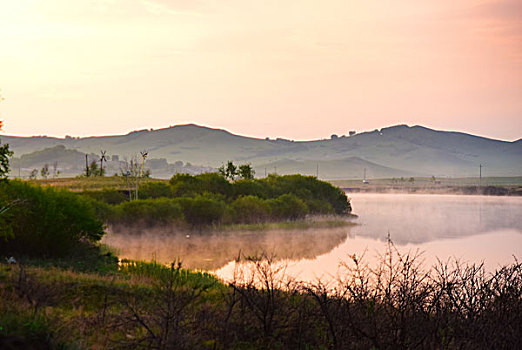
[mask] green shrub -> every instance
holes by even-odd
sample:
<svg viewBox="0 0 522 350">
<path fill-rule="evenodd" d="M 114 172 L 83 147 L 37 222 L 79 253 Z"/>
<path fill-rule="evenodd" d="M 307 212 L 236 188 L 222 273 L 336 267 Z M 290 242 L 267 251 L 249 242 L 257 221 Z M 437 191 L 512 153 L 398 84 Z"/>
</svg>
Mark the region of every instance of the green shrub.
<svg viewBox="0 0 522 350">
<path fill-rule="evenodd" d="M 123 192 L 113 189 L 104 189 L 100 191 L 85 191 L 81 192 L 81 194 L 102 202 L 109 204 L 118 204 L 127 200 L 129 198 Z"/>
<path fill-rule="evenodd" d="M 232 186 L 228 180 L 224 178 L 221 174 L 217 173 L 205 173 L 194 176 L 200 181 L 202 188 L 200 194 L 207 192 L 221 195 L 225 197 L 230 197 L 232 190 Z"/>
<path fill-rule="evenodd" d="M 19 181 L 0 182 L 0 192 L 2 196 L 2 202 L 9 203 L 9 208 L 5 213 L 3 225 L 7 226 L 10 234 L 5 242 L 0 245 L 0 254 L 7 255 L 20 255 L 51 257 L 59 257 L 71 253 L 75 247 L 85 241 L 94 242 L 100 240 L 104 233 L 102 222 L 96 218 L 95 211 L 91 199 L 80 196 L 65 190 L 60 190 L 50 187 L 44 188 Z"/>
<path fill-rule="evenodd" d="M 272 217 L 277 220 L 294 220 L 298 219 L 303 218 L 309 213 L 309 209 L 303 200 L 292 194 L 285 194 L 275 199 L 271 199 L 267 201 L 271 209 Z"/>
<path fill-rule="evenodd" d="M 259 181 L 265 181 L 272 191 L 272 196 L 275 197 L 287 194 L 293 194 L 302 199 L 310 199 L 323 200 L 329 203 L 333 208 L 336 214 L 343 215 L 351 212 L 351 207 L 346 195 L 343 191 L 327 182 L 321 181 L 312 176 L 294 175 L 276 176 L 278 175 L 270 175 L 266 178 Z"/>
<path fill-rule="evenodd" d="M 255 196 L 261 198 L 266 199 L 271 197 L 270 188 L 267 183 L 261 180 L 238 180 L 232 184 L 232 190 L 234 198 L 238 198 L 242 196 Z"/>
<path fill-rule="evenodd" d="M 115 206 L 113 216 L 108 221 L 114 224 L 129 224 L 135 222 L 141 222 L 148 225 L 161 224 L 167 224 L 182 220 L 183 216 L 182 210 L 177 200 L 168 198 L 160 198 L 156 199 L 151 199 L 137 200 L 129 202 L 125 202 Z"/>
<path fill-rule="evenodd" d="M 171 186 L 173 197 L 193 197 L 207 193 L 219 194 L 225 197 L 230 196 L 232 188 L 230 183 L 221 175 L 217 173 L 206 173 L 194 176 L 187 174 L 177 174 L 172 177 L 169 182 Z"/>
<path fill-rule="evenodd" d="M 226 210 L 226 206 L 224 202 L 219 200 L 202 196 L 198 196 L 193 198 L 185 197 L 176 199 L 182 208 L 186 222 L 194 226 L 217 224 L 221 222 Z"/>
<path fill-rule="evenodd" d="M 309 209 L 310 214 L 329 215 L 335 214 L 335 211 L 331 204 L 324 200 L 312 199 L 305 199 L 304 202 L 305 202 Z"/>
<path fill-rule="evenodd" d="M 237 199 L 230 204 L 233 209 L 234 214 L 233 219 L 235 223 L 257 223 L 266 221 L 270 218 L 271 212 L 270 205 L 266 203 L 266 201 L 258 197 L 252 196 L 245 196 Z"/>
<path fill-rule="evenodd" d="M 169 182 L 171 189 L 172 196 L 177 197 L 192 197 L 202 193 L 202 185 L 200 179 L 196 178 L 196 177 L 189 174 L 175 174 L 170 180 Z"/>
<path fill-rule="evenodd" d="M 110 218 L 114 216 L 114 210 L 115 206 L 108 204 L 105 202 L 91 198 L 91 197 L 87 196 L 86 199 L 88 199 L 91 205 L 94 209 L 95 215 L 97 219 L 103 222 L 107 222 Z"/>
<path fill-rule="evenodd" d="M 139 191 L 139 195 L 141 199 L 146 199 L 166 197 L 171 197 L 172 193 L 171 186 L 167 183 L 157 181 L 159 182 L 147 182 L 140 186 Z"/>
</svg>

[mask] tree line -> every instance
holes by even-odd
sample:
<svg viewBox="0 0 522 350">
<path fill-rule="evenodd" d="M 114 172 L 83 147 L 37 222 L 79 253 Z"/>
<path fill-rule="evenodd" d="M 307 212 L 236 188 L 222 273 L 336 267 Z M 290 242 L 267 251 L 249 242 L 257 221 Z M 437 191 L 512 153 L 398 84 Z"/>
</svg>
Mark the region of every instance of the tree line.
<svg viewBox="0 0 522 350">
<path fill-rule="evenodd" d="M 233 181 L 219 173 L 205 173 L 200 175 L 176 174 L 167 182 L 149 182 L 140 186 L 140 200 L 129 201 L 124 191 L 113 189 L 107 189 L 100 191 L 85 191 L 83 195 L 93 198 L 99 217 L 110 224 L 128 224 L 139 222 L 149 225 L 175 223 L 183 223 L 193 226 L 239 223 L 259 223 L 269 221 L 296 220 L 301 219 L 308 215 L 344 215 L 351 212 L 351 206 L 344 192 L 328 183 L 319 180 L 312 176 L 292 175 L 279 176 L 271 175 L 262 179 L 244 178 Z"/>
</svg>

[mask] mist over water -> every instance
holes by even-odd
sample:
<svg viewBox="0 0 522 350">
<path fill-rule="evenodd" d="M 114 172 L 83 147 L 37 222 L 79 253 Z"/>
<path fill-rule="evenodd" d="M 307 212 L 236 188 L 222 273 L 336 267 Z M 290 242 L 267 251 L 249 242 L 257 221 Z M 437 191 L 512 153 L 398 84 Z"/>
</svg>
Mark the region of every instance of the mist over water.
<svg viewBox="0 0 522 350">
<path fill-rule="evenodd" d="M 462 262 L 477 263 L 484 262 L 486 269 L 491 271 L 501 265 L 512 263 L 515 257 L 522 258 L 522 197 L 497 197 L 454 195 L 392 194 L 377 194 L 357 193 L 351 195 L 353 212 L 359 216 L 354 221 L 358 226 L 316 229 L 276 230 L 250 232 L 242 231 L 187 233 L 171 228 L 141 229 L 110 231 L 103 241 L 116 248 L 121 257 L 149 261 L 153 259 L 166 264 L 180 258 L 185 267 L 212 271 L 225 280 L 233 278 L 238 266 L 246 266 L 234 261 L 240 253 L 245 256 L 259 255 L 264 252 L 275 256 L 279 264 L 285 264 L 287 275 L 303 281 L 310 281 L 335 279 L 341 262 L 348 261 L 353 254 L 359 257 L 364 254 L 366 261 L 371 264 L 379 262 L 378 254 L 385 252 L 388 233 L 397 248 L 403 253 L 421 252 L 427 268 L 439 259 L 459 258 Z"/>
<path fill-rule="evenodd" d="M 348 195 L 352 198 L 353 211 L 360 216 L 355 222 L 360 224 L 351 231 L 353 235 L 383 240 L 387 238 L 388 232 L 395 244 L 423 243 L 448 238 L 462 238 L 467 236 L 498 232 L 508 230 L 515 230 L 522 234 L 522 198 L 518 197 L 419 194 L 388 194 L 357 193 Z"/>
<path fill-rule="evenodd" d="M 315 259 L 318 255 L 326 254 L 345 241 L 348 236 L 347 228 L 321 229 L 252 231 L 208 232 L 197 233 L 182 231 L 175 228 L 155 228 L 134 229 L 130 232 L 121 228 L 117 230 L 112 229 L 104 239 L 104 243 L 116 248 L 119 256 L 131 259 L 148 261 L 153 260 L 167 264 L 177 259 L 181 260 L 184 267 L 193 269 L 216 270 L 240 256 L 259 256 L 264 253 L 272 255 L 278 260 L 285 259 L 295 260 L 304 259 Z"/>
</svg>

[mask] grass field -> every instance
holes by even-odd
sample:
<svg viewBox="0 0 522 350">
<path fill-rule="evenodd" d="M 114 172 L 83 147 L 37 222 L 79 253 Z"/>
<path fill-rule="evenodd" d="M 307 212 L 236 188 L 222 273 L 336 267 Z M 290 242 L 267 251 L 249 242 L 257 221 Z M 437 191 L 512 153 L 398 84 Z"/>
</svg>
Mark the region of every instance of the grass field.
<svg viewBox="0 0 522 350">
<path fill-rule="evenodd" d="M 82 177 L 61 178 L 49 179 L 43 179 L 33 180 L 34 183 L 44 186 L 53 186 L 59 188 L 66 188 L 72 191 L 97 190 L 109 189 L 127 190 L 127 183 L 125 177 L 117 176 L 108 176 L 106 177 L 88 177 L 90 178 Z M 159 181 L 168 182 L 168 180 L 145 178 L 140 179 L 140 184 Z"/>
</svg>

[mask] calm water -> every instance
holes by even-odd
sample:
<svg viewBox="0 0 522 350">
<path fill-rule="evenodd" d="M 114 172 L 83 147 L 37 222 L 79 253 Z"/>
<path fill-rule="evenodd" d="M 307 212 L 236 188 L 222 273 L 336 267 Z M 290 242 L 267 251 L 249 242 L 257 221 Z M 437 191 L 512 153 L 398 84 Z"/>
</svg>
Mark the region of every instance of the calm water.
<svg viewBox="0 0 522 350">
<path fill-rule="evenodd" d="M 286 266 L 285 273 L 300 280 L 309 281 L 332 279 L 338 272 L 339 265 L 355 253 L 359 258 L 362 254 L 370 264 L 376 262 L 378 254 L 384 252 L 388 234 L 400 252 L 421 252 L 426 265 L 432 265 L 439 257 L 442 261 L 454 256 L 466 262 L 484 262 L 489 271 L 501 265 L 513 262 L 515 257 L 522 258 L 522 198 L 450 195 L 386 194 L 358 194 L 351 194 L 353 210 L 360 217 L 354 220 L 357 226 L 328 229 L 280 230 L 257 232 L 231 232 L 216 234 L 205 233 L 188 235 L 168 228 L 160 230 L 140 230 L 141 235 L 111 232 L 104 241 L 118 249 L 120 256 L 134 259 L 153 260 L 168 263 L 180 257 L 185 267 L 209 270 L 224 279 L 230 279 L 240 265 L 234 259 L 241 253 L 250 256 L 266 252 L 278 258 L 278 263 Z"/>
</svg>

